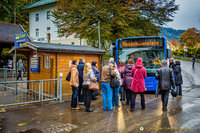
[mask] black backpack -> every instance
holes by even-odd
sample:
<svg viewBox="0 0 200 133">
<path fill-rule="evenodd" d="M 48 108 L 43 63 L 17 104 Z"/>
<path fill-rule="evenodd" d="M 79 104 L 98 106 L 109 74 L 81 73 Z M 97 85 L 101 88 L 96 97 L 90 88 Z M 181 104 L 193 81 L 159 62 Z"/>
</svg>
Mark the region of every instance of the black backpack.
<svg viewBox="0 0 200 133">
<path fill-rule="evenodd" d="M 118 88 L 120 86 L 120 82 L 117 78 L 113 78 L 111 75 L 111 65 L 109 68 L 111 78 L 110 87 L 113 88 Z"/>
<path fill-rule="evenodd" d="M 66 80 L 69 81 L 70 81 L 71 77 L 71 70 L 66 77 Z"/>
</svg>

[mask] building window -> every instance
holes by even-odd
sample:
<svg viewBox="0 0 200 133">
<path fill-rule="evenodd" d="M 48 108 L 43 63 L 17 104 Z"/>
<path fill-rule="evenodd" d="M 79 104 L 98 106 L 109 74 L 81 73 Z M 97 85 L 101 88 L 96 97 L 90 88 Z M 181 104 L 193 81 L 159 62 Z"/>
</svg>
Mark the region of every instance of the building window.
<svg viewBox="0 0 200 133">
<path fill-rule="evenodd" d="M 39 14 L 36 14 L 36 21 L 39 21 Z"/>
<path fill-rule="evenodd" d="M 47 27 L 47 31 L 51 30 L 50 29 L 50 27 Z"/>
<path fill-rule="evenodd" d="M 39 29 L 36 29 L 36 37 L 40 36 L 39 35 Z"/>
<path fill-rule="evenodd" d="M 50 11 L 47 11 L 47 20 L 50 19 Z"/>
<path fill-rule="evenodd" d="M 50 69 L 50 56 L 48 55 L 44 55 L 44 69 Z"/>
<path fill-rule="evenodd" d="M 71 42 L 71 45 L 74 45 L 74 42 Z"/>
</svg>

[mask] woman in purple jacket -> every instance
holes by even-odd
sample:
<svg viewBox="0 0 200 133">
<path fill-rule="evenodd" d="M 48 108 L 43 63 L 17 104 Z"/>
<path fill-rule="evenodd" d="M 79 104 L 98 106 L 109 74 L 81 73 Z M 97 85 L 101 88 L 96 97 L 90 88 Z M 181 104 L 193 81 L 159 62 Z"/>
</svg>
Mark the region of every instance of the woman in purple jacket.
<svg viewBox="0 0 200 133">
<path fill-rule="evenodd" d="M 131 85 L 133 78 L 132 76 L 131 78 L 131 72 L 134 65 L 134 61 L 131 59 L 130 58 L 124 68 L 120 73 L 124 80 L 123 79 L 123 83 L 126 93 L 126 104 L 128 105 L 130 104 L 131 96 L 131 92 L 130 88 L 131 90 Z"/>
<path fill-rule="evenodd" d="M 97 77 L 97 82 L 100 82 L 100 72 L 97 68 L 97 62 L 96 61 L 92 61 L 92 66 L 93 74 L 94 72 L 96 79 Z M 98 90 L 96 90 L 93 92 L 92 99 L 92 100 L 96 100 L 97 98 L 95 97 L 99 94 Z"/>
</svg>

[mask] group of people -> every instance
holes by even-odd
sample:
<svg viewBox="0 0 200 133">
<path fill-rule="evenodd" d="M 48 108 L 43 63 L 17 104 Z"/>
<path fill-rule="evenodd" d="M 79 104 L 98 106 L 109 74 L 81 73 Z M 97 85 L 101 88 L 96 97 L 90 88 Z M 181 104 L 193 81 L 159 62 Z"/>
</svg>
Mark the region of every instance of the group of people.
<svg viewBox="0 0 200 133">
<path fill-rule="evenodd" d="M 92 62 L 92 64 L 88 63 L 85 63 L 85 59 L 82 57 L 81 57 L 78 65 L 78 60 L 74 59 L 72 62 L 70 69 L 71 74 L 70 83 L 71 87 L 72 85 L 72 93 L 71 106 L 73 110 L 75 110 L 80 109 L 77 107 L 77 103 L 82 104 L 86 107 L 85 110 L 85 111 L 89 112 L 93 112 L 93 111 L 90 107 L 91 101 L 94 96 L 94 94 L 93 96 L 94 90 L 89 89 L 89 84 L 92 82 L 100 82 L 100 73 L 98 69 L 97 68 L 97 62 L 95 61 Z"/>
<path fill-rule="evenodd" d="M 101 86 L 103 98 L 103 110 L 108 111 L 112 111 L 114 106 L 119 107 L 119 92 L 121 92 L 121 96 L 120 100 L 126 100 L 126 105 L 130 105 L 130 111 L 134 111 L 135 105 L 136 95 L 140 93 L 141 99 L 141 108 L 145 110 L 145 98 L 144 93 L 146 90 L 145 84 L 145 80 L 144 80 L 147 76 L 146 70 L 144 66 L 143 67 L 143 62 L 141 58 L 137 59 L 135 65 L 133 60 L 131 59 L 128 60 L 126 65 L 123 65 L 123 62 L 119 61 L 119 66 L 117 67 L 116 63 L 113 58 L 110 58 L 109 63 L 102 68 L 101 79 L 100 77 L 100 73 L 97 67 L 97 62 L 93 60 L 92 64 L 85 62 L 84 58 L 80 57 L 79 65 L 77 60 L 73 60 L 70 70 L 71 74 L 70 84 L 72 87 L 72 92 L 73 92 L 72 96 L 71 105 L 72 109 L 77 109 L 77 103 L 85 105 L 85 111 L 90 112 L 94 112 L 90 107 L 91 101 L 94 96 L 94 90 L 88 88 L 91 82 L 101 82 Z M 183 83 L 182 78 L 181 72 L 180 61 L 173 62 L 173 58 L 169 60 L 170 63 L 168 68 L 166 59 L 162 61 L 162 68 L 158 69 L 155 78 L 159 80 L 158 87 L 161 92 L 161 98 L 163 107 L 163 111 L 167 111 L 167 104 L 170 90 L 176 88 L 177 94 L 182 96 L 182 89 L 181 84 Z"/>
</svg>

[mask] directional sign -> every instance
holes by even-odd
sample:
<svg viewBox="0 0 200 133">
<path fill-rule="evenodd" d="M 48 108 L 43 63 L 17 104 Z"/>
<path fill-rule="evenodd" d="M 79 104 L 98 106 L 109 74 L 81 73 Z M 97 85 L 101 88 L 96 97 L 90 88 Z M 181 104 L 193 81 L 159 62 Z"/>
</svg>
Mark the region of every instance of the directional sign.
<svg viewBox="0 0 200 133">
<path fill-rule="evenodd" d="M 23 32 L 21 33 L 15 34 L 14 39 L 15 37 L 15 48 L 26 47 L 27 45 L 27 32 Z"/>
</svg>

